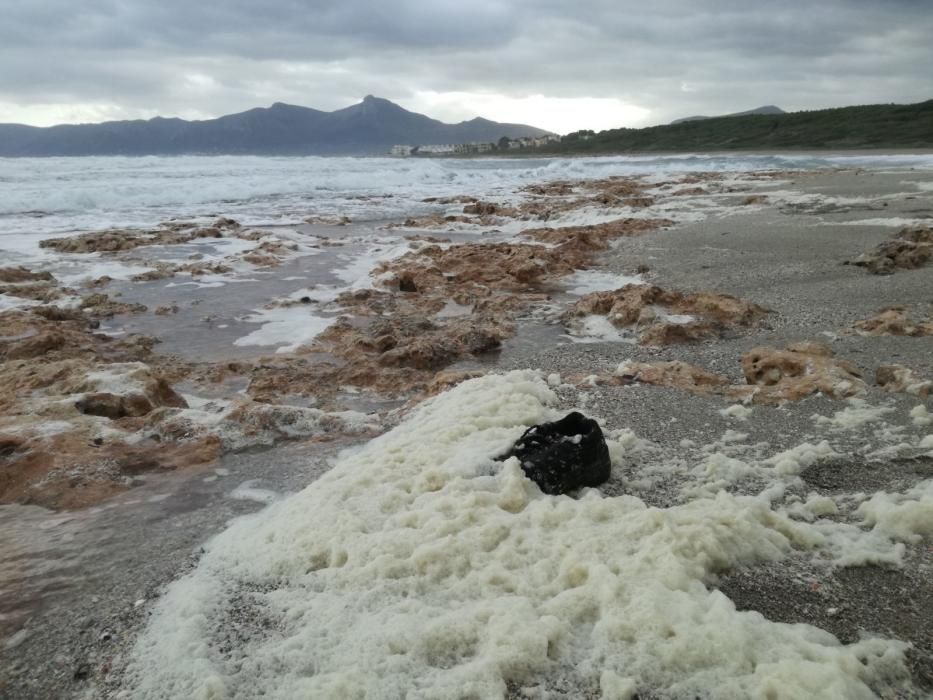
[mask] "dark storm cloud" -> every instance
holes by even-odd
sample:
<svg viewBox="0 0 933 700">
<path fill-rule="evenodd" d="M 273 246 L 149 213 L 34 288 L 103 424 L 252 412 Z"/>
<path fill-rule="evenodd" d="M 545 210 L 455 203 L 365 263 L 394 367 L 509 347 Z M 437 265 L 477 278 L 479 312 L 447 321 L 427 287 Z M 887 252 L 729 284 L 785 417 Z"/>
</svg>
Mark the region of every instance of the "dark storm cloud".
<svg viewBox="0 0 933 700">
<path fill-rule="evenodd" d="M 0 28 L 0 36 L 6 46 L 76 46 L 90 48 L 200 50 L 226 50 L 234 54 L 268 58 L 291 57 L 337 58 L 348 48 L 378 50 L 387 48 L 476 47 L 493 46 L 508 40 L 517 28 L 517 12 L 498 2 L 420 2 L 416 0 L 388 3 L 371 0 L 347 0 L 339 3 L 290 0 L 203 2 L 184 0 L 98 0 L 88 3 L 71 3 L 66 0 L 22 0 L 7 13 Z M 269 43 L 270 38 L 278 38 L 278 43 Z"/>
<path fill-rule="evenodd" d="M 403 102 L 421 92 L 493 93 L 514 97 L 541 94 L 552 97 L 611 97 L 652 110 L 651 122 L 691 113 L 720 113 L 771 102 L 793 110 L 852 103 L 922 100 L 933 96 L 931 36 L 933 32 L 933 8 L 927 0 L 844 0 L 761 2 L 750 0 L 656 0 L 652 2 L 540 0 L 453 2 L 350 0 L 341 3 L 292 0 L 197 2 L 190 0 L 95 0 L 81 4 L 62 0 L 13 0 L 0 21 L 0 103 L 24 108 L 45 103 L 110 104 L 134 114 L 218 114 L 279 100 L 330 108 L 340 107 L 371 91 Z"/>
</svg>

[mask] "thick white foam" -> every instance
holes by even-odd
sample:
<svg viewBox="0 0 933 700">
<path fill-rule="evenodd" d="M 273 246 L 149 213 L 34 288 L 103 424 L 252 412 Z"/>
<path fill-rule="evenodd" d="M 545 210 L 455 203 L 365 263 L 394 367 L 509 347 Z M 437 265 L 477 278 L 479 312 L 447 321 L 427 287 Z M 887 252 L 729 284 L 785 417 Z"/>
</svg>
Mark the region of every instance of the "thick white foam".
<svg viewBox="0 0 933 700">
<path fill-rule="evenodd" d="M 864 523 L 893 537 L 917 543 L 924 537 L 933 534 L 933 479 L 919 484 L 904 494 L 891 494 L 883 491 L 874 494 L 870 499 L 859 506 L 858 513 L 864 517 Z"/>
<path fill-rule="evenodd" d="M 549 681 L 572 689 L 597 686 L 607 699 L 660 688 L 674 697 L 875 697 L 865 682 L 900 665 L 904 644 L 872 638 L 845 647 L 829 634 L 809 625 L 772 623 L 756 612 L 739 612 L 727 597 L 706 587 L 716 572 L 744 563 L 779 558 L 793 546 L 812 547 L 828 540 L 819 527 L 771 510 L 767 499 L 720 494 L 666 509 L 650 508 L 633 496 L 606 497 L 590 490 L 578 498 L 546 496 L 524 477 L 517 460 L 492 462 L 531 424 L 554 418 L 552 391 L 537 373 L 523 371 L 469 381 L 418 406 L 400 426 L 340 460 L 333 470 L 301 492 L 237 523 L 209 543 L 197 569 L 170 587 L 133 652 L 129 670 L 130 694 L 136 698 L 215 697 L 504 698 L 507 684 L 534 685 Z M 615 459 L 625 458 L 633 439 L 609 445 Z"/>
</svg>

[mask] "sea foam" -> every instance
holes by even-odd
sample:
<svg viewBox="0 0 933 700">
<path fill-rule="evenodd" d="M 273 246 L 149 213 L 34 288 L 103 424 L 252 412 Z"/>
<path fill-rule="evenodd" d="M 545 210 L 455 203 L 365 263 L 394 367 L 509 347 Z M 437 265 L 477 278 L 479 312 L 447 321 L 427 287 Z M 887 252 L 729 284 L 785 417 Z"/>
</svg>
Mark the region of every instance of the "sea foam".
<svg viewBox="0 0 933 700">
<path fill-rule="evenodd" d="M 608 698 L 628 698 L 636 691 L 662 688 L 674 697 L 873 698 L 869 681 L 900 666 L 905 644 L 873 638 L 842 646 L 831 634 L 808 625 L 773 623 L 755 612 L 739 612 L 726 596 L 708 587 L 716 573 L 743 564 L 780 558 L 794 546 L 811 547 L 827 540 L 819 529 L 772 510 L 766 499 L 720 494 L 664 509 L 647 507 L 638 497 L 585 491 L 579 498 L 545 496 L 523 474 L 517 461 L 493 462 L 529 425 L 555 418 L 555 396 L 543 378 L 530 370 L 475 379 L 418 406 L 400 426 L 340 460 L 333 470 L 302 491 L 236 523 L 209 543 L 197 569 L 170 586 L 134 649 L 128 675 L 132 697 L 501 698 L 521 686 L 576 688 Z M 612 442 L 610 449 L 616 459 L 628 447 Z M 865 517 L 892 518 L 877 507 Z"/>
</svg>

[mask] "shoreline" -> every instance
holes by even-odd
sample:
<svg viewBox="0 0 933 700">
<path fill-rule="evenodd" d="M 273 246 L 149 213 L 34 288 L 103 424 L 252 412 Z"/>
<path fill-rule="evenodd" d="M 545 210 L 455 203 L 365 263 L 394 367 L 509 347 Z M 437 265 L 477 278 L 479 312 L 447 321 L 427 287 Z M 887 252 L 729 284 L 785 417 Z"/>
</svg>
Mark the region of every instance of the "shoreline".
<svg viewBox="0 0 933 700">
<path fill-rule="evenodd" d="M 900 147 L 896 148 L 855 148 L 849 149 L 808 147 L 804 148 L 739 149 L 729 150 L 718 149 L 708 150 L 662 150 L 640 151 L 575 151 L 571 152 L 545 151 L 531 153 L 517 152 L 489 152 L 473 154 L 441 155 L 423 155 L 419 154 L 405 157 L 426 159 L 441 158 L 450 160 L 465 159 L 470 160 L 487 158 L 491 159 L 506 158 L 566 158 L 627 156 L 636 157 L 668 156 L 675 155 L 725 156 L 742 155 L 777 156 L 789 154 L 794 155 L 812 154 L 822 156 L 853 156 L 916 155 L 920 156 L 933 154 L 933 148 Z"/>
<path fill-rule="evenodd" d="M 849 149 L 832 147 L 828 148 L 807 147 L 789 148 L 743 149 L 619 151 L 582 151 L 566 152 L 544 151 L 537 153 L 523 153 L 517 149 L 514 153 L 499 153 L 494 151 L 472 154 L 453 154 L 394 156 L 389 153 L 357 155 L 247 153 L 205 153 L 165 154 L 70 156 L 63 155 L 51 156 L 0 156 L 0 160 L 37 160 L 60 159 L 68 160 L 95 159 L 144 159 L 148 158 L 169 159 L 200 158 L 264 158 L 373 159 L 389 158 L 394 159 L 416 158 L 425 159 L 470 160 L 489 158 L 570 158 L 616 156 L 647 157 L 661 155 L 702 155 L 706 156 L 807 154 L 830 155 L 933 155 L 933 147 L 853 148 Z"/>
<path fill-rule="evenodd" d="M 920 338 L 872 337 L 842 332 L 888 305 L 910 302 L 923 314 L 915 292 L 930 288 L 930 267 L 901 271 L 890 277 L 878 277 L 840 263 L 890 239 L 899 227 L 847 224 L 846 219 L 894 217 L 930 219 L 929 195 L 903 193 L 898 179 L 906 172 L 929 183 L 933 176 L 909 170 L 888 177 L 869 171 L 866 177 L 853 173 L 798 173 L 791 185 L 819 197 L 815 203 L 803 198 L 797 204 L 760 202 L 749 213 L 712 214 L 697 223 L 682 223 L 634 236 L 622 235 L 592 255 L 600 270 L 616 275 L 629 274 L 645 264 L 645 281 L 686 291 L 727 293 L 771 309 L 761 326 L 725 327 L 692 343 L 645 347 L 629 341 L 572 343 L 541 350 L 529 344 L 512 349 L 494 365 L 493 369 L 531 368 L 580 380 L 558 388 L 559 401 L 568 409 L 580 405 L 598 415 L 611 430 L 629 429 L 658 446 L 660 457 L 644 460 L 650 463 L 696 463 L 701 456 L 683 440 L 706 445 L 717 432 L 742 431 L 748 436 L 719 450 L 736 458 L 756 459 L 755 442 L 769 442 L 768 454 L 799 445 L 801 435 L 831 438 L 837 451 L 866 461 L 857 473 L 869 487 L 903 489 L 922 480 L 925 472 L 905 473 L 891 457 L 880 481 L 872 482 L 867 453 L 889 443 L 877 435 L 821 428 L 811 417 L 814 412 L 830 421 L 849 405 L 842 399 L 817 395 L 779 408 L 755 405 L 744 421 L 720 413 L 735 402 L 645 383 L 618 386 L 609 378 L 622 362 L 686 361 L 742 382 L 740 356 L 762 343 L 782 348 L 790 342 L 829 341 L 835 355 L 856 361 L 868 377 L 870 368 L 895 360 L 922 377 L 933 378 L 933 366 Z M 839 582 L 831 570 L 803 559 L 784 572 L 778 583 L 793 594 L 779 601 L 760 592 L 780 574 L 770 569 L 763 580 L 758 570 L 738 570 L 720 582 L 734 600 L 785 622 L 817 619 L 844 639 L 862 629 L 908 635 L 920 642 L 921 655 L 911 657 L 919 689 L 931 687 L 931 643 L 925 631 L 910 627 L 907 611 L 892 621 L 868 615 L 879 605 L 875 587 L 891 573 L 881 568 L 861 582 Z M 255 473 L 261 461 L 286 453 L 295 471 L 290 482 L 296 489 L 314 477 L 298 464 L 317 448 L 298 443 L 260 453 L 252 460 L 247 452 L 220 458 L 224 471 L 232 461 Z M 897 436 L 919 435 L 924 428 L 910 423 L 909 411 L 921 401 L 914 395 L 885 393 L 866 380 L 865 396 L 872 403 L 891 407 Z M 930 595 L 921 573 L 931 566 L 929 549 L 910 544 L 898 585 L 910 586 L 915 595 Z M 99 678 L 94 664 L 114 662 L 113 631 L 106 640 L 71 633 L 81 650 L 93 649 L 84 676 Z M 125 610 L 113 599 L 113 625 L 121 626 L 119 651 L 126 651 L 127 635 L 138 630 L 148 603 Z M 678 483 L 662 479 L 634 492 L 647 503 L 663 507 L 676 502 Z M 175 577 L 179 568 L 173 551 L 157 555 L 159 575 L 142 585 L 148 590 Z M 625 490 L 645 479 L 637 463 L 623 467 L 609 489 Z M 401 280 L 408 274 L 417 290 L 430 289 L 430 276 L 419 277 L 417 267 L 391 267 L 387 268 Z M 466 355 L 448 368 L 470 371 L 489 368 Z M 824 612 L 845 598 L 853 607 L 844 617 Z M 817 595 L 806 587 L 817 573 L 829 593 Z M 443 238 L 436 228 L 451 222 L 436 222 L 423 233 Z M 819 204 L 835 198 L 842 202 L 826 213 Z M 819 491 L 821 482 L 815 473 L 804 485 Z M 28 636 L 11 649 L 28 654 Z M 753 483 L 731 485 L 740 492 L 756 487 Z M 57 676 L 60 690 L 71 687 L 65 677 Z M 432 245 L 418 246 L 412 252 L 423 256 Z M 132 489 L 118 498 L 125 503 L 134 499 Z M 204 483 L 220 485 L 227 475 L 213 474 L 220 478 Z M 191 515 L 211 512 L 195 504 Z M 529 319 L 519 314 L 515 323 L 528 325 Z M 100 620 L 83 629 L 101 630 Z M 544 326 L 562 324 L 550 316 Z M 212 514 L 213 529 L 223 526 Z M 747 192 L 733 193 L 736 199 L 751 195 Z M 596 375 L 591 387 L 583 379 Z M 912 609 L 909 597 L 902 611 Z"/>
</svg>

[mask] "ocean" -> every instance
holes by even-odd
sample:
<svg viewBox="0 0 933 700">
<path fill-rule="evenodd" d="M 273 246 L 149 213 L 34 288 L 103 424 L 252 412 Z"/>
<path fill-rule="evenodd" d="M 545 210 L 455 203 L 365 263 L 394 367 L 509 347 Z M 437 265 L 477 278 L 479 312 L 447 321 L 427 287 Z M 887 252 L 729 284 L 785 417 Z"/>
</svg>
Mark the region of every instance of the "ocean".
<svg viewBox="0 0 933 700">
<path fill-rule="evenodd" d="M 224 214 L 250 226 L 299 224 L 309 216 L 348 216 L 355 221 L 373 221 L 411 216 L 427 209 L 421 199 L 466 194 L 482 197 L 511 192 L 522 185 L 560 179 L 639 175 L 660 176 L 687 172 L 874 167 L 933 167 L 933 155 L 680 155 L 561 158 L 417 159 L 381 158 L 264 157 L 192 157 L 0 158 L 0 249 L 20 248 L 22 238 L 57 235 L 116 227 L 148 227 L 169 219 L 206 219 Z"/>
</svg>

